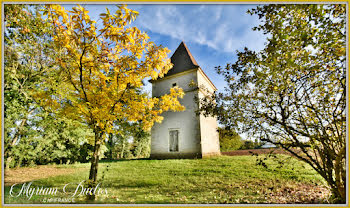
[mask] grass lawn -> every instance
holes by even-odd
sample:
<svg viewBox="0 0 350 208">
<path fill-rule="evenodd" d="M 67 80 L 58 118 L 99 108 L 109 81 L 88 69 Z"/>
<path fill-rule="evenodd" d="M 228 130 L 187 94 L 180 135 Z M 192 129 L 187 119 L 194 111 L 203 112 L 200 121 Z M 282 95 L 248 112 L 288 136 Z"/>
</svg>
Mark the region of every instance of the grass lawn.
<svg viewBox="0 0 350 208">
<path fill-rule="evenodd" d="M 101 191 L 107 190 L 107 194 L 103 193 L 97 196 L 94 202 L 87 201 L 85 196 L 74 196 L 74 203 L 139 204 L 166 204 L 177 203 L 193 204 L 256 203 L 326 203 L 329 192 L 323 179 L 307 164 L 285 155 L 279 155 L 278 160 L 284 160 L 282 168 L 277 168 L 278 164 L 274 159 L 267 159 L 268 168 L 256 165 L 256 158 L 252 156 L 223 156 L 205 159 L 139 160 L 132 160 L 105 162 L 100 162 L 98 175 L 101 182 Z M 88 179 L 89 164 L 78 164 L 74 165 L 67 165 L 45 166 L 59 170 L 63 175 L 47 175 L 42 170 L 41 179 L 35 177 L 35 181 L 31 184 L 31 188 L 45 187 L 57 187 L 56 195 L 45 196 L 34 194 L 29 200 L 26 195 L 22 194 L 17 197 L 11 197 L 9 193 L 11 186 L 9 182 L 5 188 L 5 203 L 45 203 L 49 198 L 63 201 L 71 198 L 79 182 Z M 13 187 L 13 195 L 19 194 L 22 187 L 21 183 Z M 33 168 L 22 174 L 32 175 L 41 168 Z M 5 183 L 8 178 L 13 177 L 14 172 L 5 173 Z M 63 193 L 63 188 L 66 183 L 71 183 L 67 186 L 68 194 Z M 25 182 L 19 179 L 24 175 L 17 175 L 18 181 Z M 76 195 L 80 192 L 80 188 Z"/>
</svg>

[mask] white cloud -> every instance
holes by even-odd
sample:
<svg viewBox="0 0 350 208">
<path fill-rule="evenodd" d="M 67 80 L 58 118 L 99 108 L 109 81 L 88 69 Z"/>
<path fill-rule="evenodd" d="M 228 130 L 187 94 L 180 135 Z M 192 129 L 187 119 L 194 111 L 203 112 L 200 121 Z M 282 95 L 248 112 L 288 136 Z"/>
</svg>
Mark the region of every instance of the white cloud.
<svg viewBox="0 0 350 208">
<path fill-rule="evenodd" d="M 247 6 L 237 5 L 141 5 L 129 5 L 139 11 L 140 15 L 135 23 L 139 27 L 144 28 L 150 31 L 188 42 L 191 41 L 203 45 L 205 45 L 218 51 L 231 53 L 244 47 L 247 47 L 254 50 L 258 50 L 262 49 L 265 38 L 262 33 L 256 31 L 252 31 L 251 28 L 258 25 L 258 21 L 257 17 L 246 14 L 247 7 L 254 7 L 254 5 Z"/>
<path fill-rule="evenodd" d="M 215 21 L 218 21 L 220 18 L 222 13 L 223 7 L 221 6 L 216 9 L 215 16 L 214 15 L 215 19 L 214 17 Z"/>
</svg>

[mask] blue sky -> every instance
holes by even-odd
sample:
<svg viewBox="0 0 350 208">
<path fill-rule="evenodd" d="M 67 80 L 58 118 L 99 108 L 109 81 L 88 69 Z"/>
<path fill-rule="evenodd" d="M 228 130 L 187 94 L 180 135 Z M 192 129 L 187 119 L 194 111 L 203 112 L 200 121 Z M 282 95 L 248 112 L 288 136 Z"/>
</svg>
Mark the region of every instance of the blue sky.
<svg viewBox="0 0 350 208">
<path fill-rule="evenodd" d="M 241 50 L 245 47 L 255 50 L 260 50 L 264 48 L 265 36 L 260 32 L 256 31 L 252 31 L 252 27 L 259 25 L 259 19 L 255 16 L 251 16 L 245 12 L 250 8 L 258 6 L 250 4 L 245 5 L 233 4 L 191 4 L 129 4 L 128 7 L 140 13 L 133 25 L 148 33 L 150 40 L 169 48 L 171 51 L 169 58 L 183 40 L 184 41 L 197 62 L 219 90 L 222 92 L 226 84 L 221 77 L 215 71 L 215 66 L 224 66 L 228 63 L 232 63 L 236 60 L 235 50 Z M 93 5 L 85 4 L 84 7 L 90 11 L 90 16 L 94 19 L 98 18 L 99 14 L 105 12 L 106 7 L 110 8 L 111 13 L 118 8 L 113 5 Z M 68 9 L 73 5 L 63 5 Z M 151 89 L 148 84 L 147 89 Z"/>
</svg>

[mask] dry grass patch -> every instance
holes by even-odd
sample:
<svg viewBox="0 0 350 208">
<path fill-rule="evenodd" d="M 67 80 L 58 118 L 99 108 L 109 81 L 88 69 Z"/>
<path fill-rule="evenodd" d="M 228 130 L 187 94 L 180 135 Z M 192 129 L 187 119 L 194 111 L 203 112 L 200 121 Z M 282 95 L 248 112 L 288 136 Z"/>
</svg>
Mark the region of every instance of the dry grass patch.
<svg viewBox="0 0 350 208">
<path fill-rule="evenodd" d="M 6 170 L 4 172 L 4 178 L 5 186 L 10 186 L 14 184 L 19 184 L 23 183 L 51 177 L 56 176 L 63 175 L 67 175 L 81 171 L 85 170 L 86 172 L 87 168 L 73 168 L 69 166 L 66 167 L 62 166 L 57 167 L 50 165 L 41 165 L 43 166 L 29 167 L 23 167 Z"/>
</svg>

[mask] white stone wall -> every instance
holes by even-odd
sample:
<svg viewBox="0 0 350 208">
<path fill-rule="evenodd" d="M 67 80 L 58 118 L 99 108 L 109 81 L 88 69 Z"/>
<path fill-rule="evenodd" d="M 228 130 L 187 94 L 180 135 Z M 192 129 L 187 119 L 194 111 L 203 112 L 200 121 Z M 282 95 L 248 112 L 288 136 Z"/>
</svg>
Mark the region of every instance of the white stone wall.
<svg viewBox="0 0 350 208">
<path fill-rule="evenodd" d="M 168 157 L 184 154 L 190 155 L 193 154 L 200 154 L 201 150 L 199 123 L 199 117 L 195 113 L 198 107 L 194 101 L 194 97 L 197 95 L 198 91 L 188 85 L 191 80 L 196 80 L 197 76 L 196 69 L 190 72 L 187 72 L 181 76 L 175 75 L 166 79 L 158 81 L 152 84 L 152 96 L 158 97 L 167 93 L 168 93 L 173 83 L 177 83 L 177 86 L 181 87 L 185 92 L 185 97 L 179 101 L 185 106 L 186 110 L 182 112 L 173 112 L 169 111 L 162 114 L 164 118 L 162 123 L 155 123 L 151 132 L 152 136 L 151 147 L 151 156 L 157 157 L 162 154 Z M 179 152 L 169 152 L 169 131 L 173 129 L 179 130 Z"/>
<path fill-rule="evenodd" d="M 211 85 L 209 80 L 200 72 L 199 68 L 170 76 L 163 80 L 158 80 L 152 84 L 152 97 L 159 97 L 170 92 L 173 83 L 175 83 L 184 90 L 185 94 L 184 98 L 179 101 L 185 106 L 186 110 L 182 112 L 165 112 L 161 115 L 164 117 L 162 123 L 157 123 L 152 127 L 151 136 L 151 157 L 158 158 L 194 157 L 220 154 L 219 136 L 217 130 L 217 121 L 215 117 L 205 117 L 202 115 L 199 116 L 195 113 L 198 108 L 198 103 L 193 99 L 197 96 L 202 97 L 204 96 L 203 92 L 197 89 L 196 86 L 189 86 L 189 82 L 195 82 L 199 86 L 204 85 L 211 93 L 215 91 L 215 87 Z M 179 152 L 169 152 L 169 130 L 179 130 Z"/>
<path fill-rule="evenodd" d="M 218 135 L 217 128 L 217 119 L 214 117 L 205 117 L 204 115 L 200 115 L 200 121 L 201 143 L 202 148 L 201 146 L 203 156 L 217 155 L 220 154 L 219 133 Z M 205 89 L 199 91 L 199 98 L 203 98 L 207 93 L 213 93 L 215 90 L 214 85 L 213 87 L 207 77 L 202 73 L 198 69 L 197 75 L 198 79 L 198 83 L 200 87 L 205 87 Z"/>
<path fill-rule="evenodd" d="M 215 117 L 206 117 L 202 115 L 200 115 L 200 122 L 201 142 L 201 147 L 203 156 L 210 155 L 216 155 L 220 154 L 220 150 L 219 137 L 217 130 L 217 121 Z"/>
<path fill-rule="evenodd" d="M 194 89 L 188 85 L 191 80 L 197 81 L 197 74 L 196 70 L 190 70 L 185 72 L 178 74 L 170 76 L 172 77 L 167 77 L 163 80 L 156 81 L 155 83 L 152 83 L 152 96 L 154 97 L 158 97 L 162 95 L 167 94 L 169 93 L 173 83 L 177 83 L 177 85 L 185 91 L 188 91 Z"/>
</svg>

